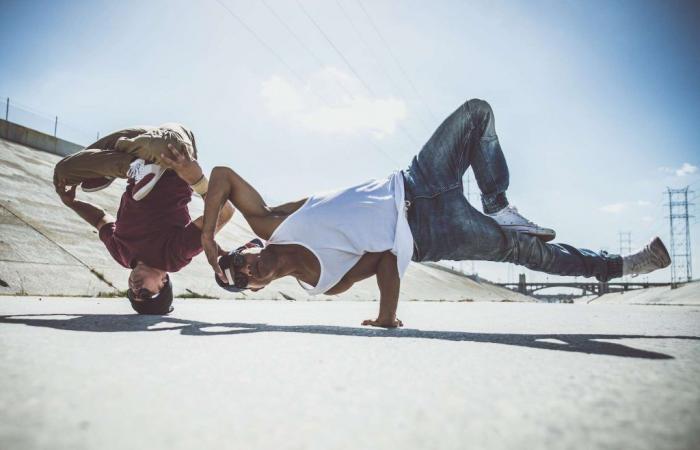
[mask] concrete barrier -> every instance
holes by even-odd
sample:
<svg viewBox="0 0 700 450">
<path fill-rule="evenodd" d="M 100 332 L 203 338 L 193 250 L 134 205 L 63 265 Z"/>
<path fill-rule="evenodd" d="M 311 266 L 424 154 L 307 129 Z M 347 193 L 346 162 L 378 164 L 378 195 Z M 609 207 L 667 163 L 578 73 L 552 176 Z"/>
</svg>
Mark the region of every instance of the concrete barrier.
<svg viewBox="0 0 700 450">
<path fill-rule="evenodd" d="M 36 149 L 61 156 L 67 156 L 83 149 L 84 147 L 23 126 L 6 120 L 0 119 L 0 138 L 27 146 Z"/>
</svg>

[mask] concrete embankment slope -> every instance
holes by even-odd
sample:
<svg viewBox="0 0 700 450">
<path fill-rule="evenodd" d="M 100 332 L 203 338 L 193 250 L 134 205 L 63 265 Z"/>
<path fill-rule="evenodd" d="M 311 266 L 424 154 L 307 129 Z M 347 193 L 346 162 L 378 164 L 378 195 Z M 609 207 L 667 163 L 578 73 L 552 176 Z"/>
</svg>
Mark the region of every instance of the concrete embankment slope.
<svg viewBox="0 0 700 450">
<path fill-rule="evenodd" d="M 645 289 L 634 290 L 623 293 L 612 293 L 590 300 L 589 303 L 597 304 L 660 305 L 687 305 L 700 306 L 700 281 L 696 281 L 679 286 L 675 290 L 668 287 L 656 287 Z"/>
<path fill-rule="evenodd" d="M 0 138 L 0 294 L 61 295 L 96 295 L 126 289 L 128 272 L 114 262 L 99 240 L 95 231 L 70 210 L 61 204 L 53 189 L 52 181 L 53 167 L 60 157 Z M 402 283 L 401 298 L 405 300 L 530 301 L 530 298 L 487 283 L 476 282 L 468 278 L 418 264 L 412 264 Z M 203 255 L 198 255 L 188 267 L 172 276 L 176 294 L 197 294 L 226 298 L 291 299 L 306 300 L 311 299 L 292 278 L 278 280 L 260 292 L 231 295 L 214 285 L 212 272 Z M 121 179 L 105 190 L 90 195 L 79 191 L 78 197 L 97 205 L 114 215 L 125 185 Z M 241 216 L 237 214 L 219 236 L 218 240 L 224 248 L 233 247 L 251 238 L 252 234 Z M 348 292 L 339 296 L 318 296 L 313 299 L 373 300 L 379 298 L 374 278 L 364 281 Z M 203 207 L 201 199 L 194 198 L 190 207 L 192 218 L 201 215 Z"/>
</svg>

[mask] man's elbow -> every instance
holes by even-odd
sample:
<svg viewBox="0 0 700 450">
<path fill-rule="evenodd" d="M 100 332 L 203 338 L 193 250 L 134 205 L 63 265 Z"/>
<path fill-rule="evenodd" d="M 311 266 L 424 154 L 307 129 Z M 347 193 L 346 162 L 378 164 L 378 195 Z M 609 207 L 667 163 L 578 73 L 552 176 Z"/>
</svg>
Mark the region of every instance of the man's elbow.
<svg viewBox="0 0 700 450">
<path fill-rule="evenodd" d="M 212 169 L 210 176 L 211 181 L 212 180 L 226 178 L 231 174 L 234 172 L 229 167 L 223 166 L 217 166 Z"/>
</svg>

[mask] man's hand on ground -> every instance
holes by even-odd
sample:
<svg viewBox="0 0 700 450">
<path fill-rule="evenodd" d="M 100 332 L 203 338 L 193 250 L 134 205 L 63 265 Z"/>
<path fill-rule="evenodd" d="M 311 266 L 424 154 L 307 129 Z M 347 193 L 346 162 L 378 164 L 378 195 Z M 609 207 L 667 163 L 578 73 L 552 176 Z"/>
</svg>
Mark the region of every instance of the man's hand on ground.
<svg viewBox="0 0 700 450">
<path fill-rule="evenodd" d="M 164 167 L 174 170 L 180 178 L 189 184 L 192 185 L 198 182 L 202 177 L 203 173 L 201 168 L 196 160 L 191 160 L 182 152 L 175 148 L 172 144 L 168 144 L 171 155 L 163 153 L 161 155 L 161 162 Z"/>
<path fill-rule="evenodd" d="M 381 318 L 373 319 L 369 319 L 362 322 L 362 326 L 370 326 L 388 328 L 392 328 L 403 327 L 403 323 L 400 319 L 396 318 L 390 319 L 385 319 Z"/>
<path fill-rule="evenodd" d="M 213 237 L 203 234 L 201 235 L 201 243 L 208 261 L 210 265 L 219 279 L 228 284 L 228 280 L 218 264 L 218 258 L 225 255 L 227 253 L 221 249 L 213 238 Z"/>
</svg>

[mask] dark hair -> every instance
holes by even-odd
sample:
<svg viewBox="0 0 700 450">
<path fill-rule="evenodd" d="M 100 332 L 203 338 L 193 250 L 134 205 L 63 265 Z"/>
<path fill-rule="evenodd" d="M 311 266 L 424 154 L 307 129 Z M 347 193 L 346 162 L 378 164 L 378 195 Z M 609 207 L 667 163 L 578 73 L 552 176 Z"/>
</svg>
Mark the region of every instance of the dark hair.
<svg viewBox="0 0 700 450">
<path fill-rule="evenodd" d="M 132 307 L 138 314 L 157 315 L 167 315 L 175 309 L 172 307 L 173 293 L 172 284 L 168 275 L 166 273 L 166 281 L 163 287 L 160 291 L 157 296 L 153 297 L 147 290 L 141 289 L 138 293 L 134 293 L 130 288 L 127 291 L 127 295 Z"/>
</svg>

